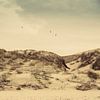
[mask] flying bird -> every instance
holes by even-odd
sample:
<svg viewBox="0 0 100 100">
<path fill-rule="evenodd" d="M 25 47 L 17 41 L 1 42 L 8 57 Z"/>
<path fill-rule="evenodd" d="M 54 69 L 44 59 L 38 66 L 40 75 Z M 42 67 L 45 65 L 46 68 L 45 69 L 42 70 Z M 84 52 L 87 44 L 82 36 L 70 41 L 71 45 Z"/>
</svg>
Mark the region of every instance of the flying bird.
<svg viewBox="0 0 100 100">
<path fill-rule="evenodd" d="M 55 34 L 55 38 L 57 35 L 58 34 Z"/>
<path fill-rule="evenodd" d="M 23 29 L 23 26 L 21 26 L 21 29 Z"/>
<path fill-rule="evenodd" d="M 52 33 L 51 29 L 50 32 L 51 33 Z"/>
</svg>

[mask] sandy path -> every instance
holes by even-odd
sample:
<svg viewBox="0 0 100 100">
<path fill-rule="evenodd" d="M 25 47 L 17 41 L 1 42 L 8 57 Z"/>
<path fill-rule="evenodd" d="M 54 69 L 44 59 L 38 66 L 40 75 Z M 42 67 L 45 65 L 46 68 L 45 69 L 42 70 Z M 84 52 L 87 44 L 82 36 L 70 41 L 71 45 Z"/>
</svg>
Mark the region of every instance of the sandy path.
<svg viewBox="0 0 100 100">
<path fill-rule="evenodd" d="M 100 91 L 98 90 L 82 91 L 80 91 L 72 89 L 67 89 L 69 90 L 35 90 L 37 91 L 29 90 L 13 91 L 1 91 L 0 94 L 0 100 L 100 100 Z"/>
</svg>

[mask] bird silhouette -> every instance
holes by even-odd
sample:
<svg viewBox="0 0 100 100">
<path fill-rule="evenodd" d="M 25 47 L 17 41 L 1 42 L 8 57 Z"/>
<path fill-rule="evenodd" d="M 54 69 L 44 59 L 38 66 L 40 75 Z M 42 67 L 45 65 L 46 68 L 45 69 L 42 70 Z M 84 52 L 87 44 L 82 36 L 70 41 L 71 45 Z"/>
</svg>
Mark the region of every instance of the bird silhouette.
<svg viewBox="0 0 100 100">
<path fill-rule="evenodd" d="M 51 29 L 50 32 L 51 33 L 52 33 Z"/>
<path fill-rule="evenodd" d="M 23 29 L 23 26 L 21 26 L 21 29 Z"/>
<path fill-rule="evenodd" d="M 57 35 L 58 34 L 55 34 L 55 38 Z"/>
</svg>

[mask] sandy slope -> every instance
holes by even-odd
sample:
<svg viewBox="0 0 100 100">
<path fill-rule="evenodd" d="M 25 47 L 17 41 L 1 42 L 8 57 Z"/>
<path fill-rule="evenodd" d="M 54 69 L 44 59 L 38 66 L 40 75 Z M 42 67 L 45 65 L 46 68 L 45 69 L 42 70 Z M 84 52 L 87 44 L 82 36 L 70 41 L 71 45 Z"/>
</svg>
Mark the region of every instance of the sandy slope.
<svg viewBox="0 0 100 100">
<path fill-rule="evenodd" d="M 0 100 L 100 100 L 100 70 L 95 70 L 92 68 L 94 61 L 98 63 L 95 63 L 95 68 L 98 69 L 100 68 L 100 58 L 97 62 L 97 59 L 100 55 L 100 51 L 97 50 L 92 52 L 86 52 L 80 55 L 76 55 L 69 57 L 68 56 L 63 59 L 62 57 L 50 52 L 38 51 L 40 52 L 34 51 L 26 51 L 14 51 L 8 52 L 4 50 L 0 50 L 0 96 Z M 68 65 L 70 69 L 67 68 Z M 67 62 L 66 64 L 64 63 Z"/>
</svg>

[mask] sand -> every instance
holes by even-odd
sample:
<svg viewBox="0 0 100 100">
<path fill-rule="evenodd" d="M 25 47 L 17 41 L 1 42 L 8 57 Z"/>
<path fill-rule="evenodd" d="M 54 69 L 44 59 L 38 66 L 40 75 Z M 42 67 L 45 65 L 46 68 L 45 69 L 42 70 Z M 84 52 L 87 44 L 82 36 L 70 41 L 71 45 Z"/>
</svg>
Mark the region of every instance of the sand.
<svg viewBox="0 0 100 100">
<path fill-rule="evenodd" d="M 83 91 L 81 91 L 70 88 L 66 89 L 68 90 L 49 90 L 51 89 L 47 90 L 49 89 L 39 90 L 34 90 L 36 91 L 32 90 L 28 90 L 14 91 L 1 91 L 0 94 L 0 100 L 100 100 L 100 91 L 98 90 L 93 89 L 95 90 Z"/>
</svg>

